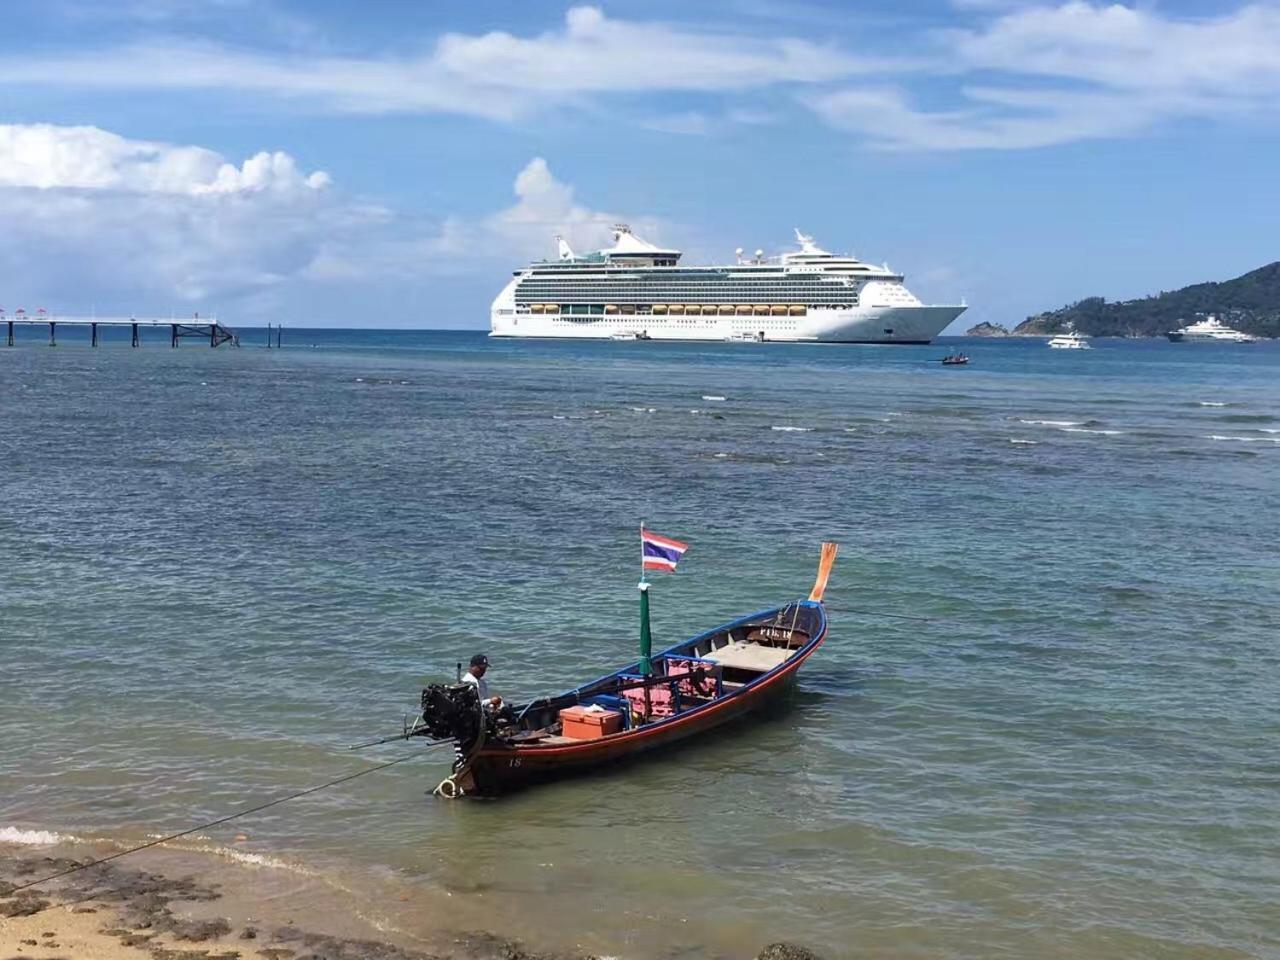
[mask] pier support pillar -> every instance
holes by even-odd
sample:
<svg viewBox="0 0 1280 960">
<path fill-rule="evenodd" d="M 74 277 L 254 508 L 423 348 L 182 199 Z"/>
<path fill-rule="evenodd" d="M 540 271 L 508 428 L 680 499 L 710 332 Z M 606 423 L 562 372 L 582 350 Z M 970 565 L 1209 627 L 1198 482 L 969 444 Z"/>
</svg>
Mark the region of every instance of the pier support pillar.
<svg viewBox="0 0 1280 960">
<path fill-rule="evenodd" d="M 91 346 L 96 348 L 98 345 L 98 326 L 96 322 L 91 324 Z"/>
<path fill-rule="evenodd" d="M 218 328 L 216 323 L 212 323 L 210 326 L 210 347 L 217 347 L 218 343 L 217 336 L 217 330 Z"/>
<path fill-rule="evenodd" d="M 268 322 L 267 328 L 268 334 L 267 341 L 267 345 L 268 349 L 272 349 L 272 325 Z"/>
<path fill-rule="evenodd" d="M 281 348 L 282 324 L 278 324 L 276 330 L 276 348 L 279 349 Z"/>
<path fill-rule="evenodd" d="M 11 347 L 14 346 L 14 322 L 11 320 L 7 320 L 7 346 Z"/>
<path fill-rule="evenodd" d="M 178 332 L 178 324 L 171 324 L 171 348 L 177 348 L 179 339 Z"/>
<path fill-rule="evenodd" d="M 139 329 L 137 321 L 131 324 L 132 332 L 132 339 L 131 346 L 135 348 L 139 347 Z"/>
<path fill-rule="evenodd" d="M 56 324 L 54 321 L 50 321 L 49 325 L 50 329 L 50 338 L 49 345 L 52 347 L 56 347 Z"/>
</svg>

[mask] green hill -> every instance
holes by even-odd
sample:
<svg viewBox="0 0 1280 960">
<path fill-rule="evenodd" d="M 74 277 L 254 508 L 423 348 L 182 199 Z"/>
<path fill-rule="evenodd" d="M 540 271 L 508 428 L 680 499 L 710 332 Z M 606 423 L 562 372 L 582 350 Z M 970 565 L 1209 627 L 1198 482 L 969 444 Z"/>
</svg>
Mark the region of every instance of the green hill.
<svg viewBox="0 0 1280 960">
<path fill-rule="evenodd" d="M 1229 281 L 1202 283 L 1136 300 L 1109 302 L 1100 297 L 1088 298 L 1062 308 L 1032 316 L 1015 328 L 1014 335 L 1050 335 L 1073 328 L 1086 335 L 1131 337 L 1160 336 L 1195 319 L 1197 314 L 1216 314 L 1224 323 L 1238 330 L 1265 337 L 1280 337 L 1280 264 L 1279 260 Z"/>
</svg>

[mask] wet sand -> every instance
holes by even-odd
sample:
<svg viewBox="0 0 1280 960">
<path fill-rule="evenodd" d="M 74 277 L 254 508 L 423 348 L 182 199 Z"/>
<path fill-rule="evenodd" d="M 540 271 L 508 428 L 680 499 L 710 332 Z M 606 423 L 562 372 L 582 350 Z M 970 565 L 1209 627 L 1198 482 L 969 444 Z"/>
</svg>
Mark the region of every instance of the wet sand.
<svg viewBox="0 0 1280 960">
<path fill-rule="evenodd" d="M 500 960 L 594 960 L 586 953 L 543 952 L 463 923 L 463 915 L 444 904 L 423 902 L 427 926 L 437 930 L 426 938 L 388 928 L 363 912 L 339 890 L 327 888 L 311 878 L 276 870 L 260 870 L 185 851 L 153 849 L 110 863 L 93 866 L 23 891 L 17 887 L 92 862 L 95 852 L 88 844 L 63 844 L 47 852 L 0 850 L 0 957 L 4 960 Z"/>
<path fill-rule="evenodd" d="M 501 902 L 478 906 L 448 891 L 408 893 L 403 885 L 378 886 L 366 877 L 357 891 L 311 871 L 257 856 L 166 847 L 147 849 L 108 863 L 88 864 L 119 851 L 108 843 L 64 841 L 36 848 L 0 842 L 0 960 L 624 960 L 589 950 L 522 942 L 489 929 L 504 921 Z M 776 943 L 758 954 L 764 960 L 820 960 L 799 946 Z M 720 952 L 680 949 L 671 957 L 731 960 Z M 64 877 L 22 889 L 25 884 L 80 867 Z"/>
</svg>

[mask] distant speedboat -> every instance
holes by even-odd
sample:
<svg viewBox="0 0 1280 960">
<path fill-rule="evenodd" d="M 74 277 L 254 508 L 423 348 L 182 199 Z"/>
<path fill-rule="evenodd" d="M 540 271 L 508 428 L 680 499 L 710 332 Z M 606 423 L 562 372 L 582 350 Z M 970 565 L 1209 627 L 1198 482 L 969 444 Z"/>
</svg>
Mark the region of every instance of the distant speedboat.
<svg viewBox="0 0 1280 960">
<path fill-rule="evenodd" d="M 939 360 L 942 365 L 965 365 L 969 363 L 969 359 L 967 355 L 963 354 L 951 354 Z"/>
<path fill-rule="evenodd" d="M 1089 340 L 1076 331 L 1069 331 L 1068 333 L 1056 335 L 1048 341 L 1048 347 L 1056 349 L 1092 349 Z"/>
<path fill-rule="evenodd" d="M 1221 323 L 1215 315 L 1209 315 L 1207 318 L 1182 327 L 1166 335 L 1171 342 L 1215 342 L 1238 343 L 1255 343 L 1258 338 L 1254 336 L 1231 328 Z"/>
</svg>

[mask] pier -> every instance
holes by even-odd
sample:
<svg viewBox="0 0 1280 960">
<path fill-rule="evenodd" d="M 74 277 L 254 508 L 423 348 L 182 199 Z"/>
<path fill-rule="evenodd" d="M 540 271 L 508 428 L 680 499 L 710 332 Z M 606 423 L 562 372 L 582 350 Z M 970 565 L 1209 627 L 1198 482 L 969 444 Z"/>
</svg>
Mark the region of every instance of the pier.
<svg viewBox="0 0 1280 960">
<path fill-rule="evenodd" d="M 141 343 L 142 328 L 157 329 L 166 328 L 171 348 L 177 348 L 182 339 L 194 338 L 207 342 L 209 346 L 215 348 L 227 342 L 239 347 L 239 339 L 235 332 L 224 326 L 214 317 L 201 318 L 198 313 L 189 318 L 93 317 L 58 316 L 39 311 L 32 315 L 21 311 L 7 316 L 0 310 L 0 318 L 6 325 L 6 346 L 15 346 L 15 325 L 47 325 L 49 329 L 49 346 L 57 346 L 57 331 L 59 326 L 89 327 L 91 347 L 99 346 L 99 327 L 131 327 L 131 347 L 138 348 Z"/>
</svg>

